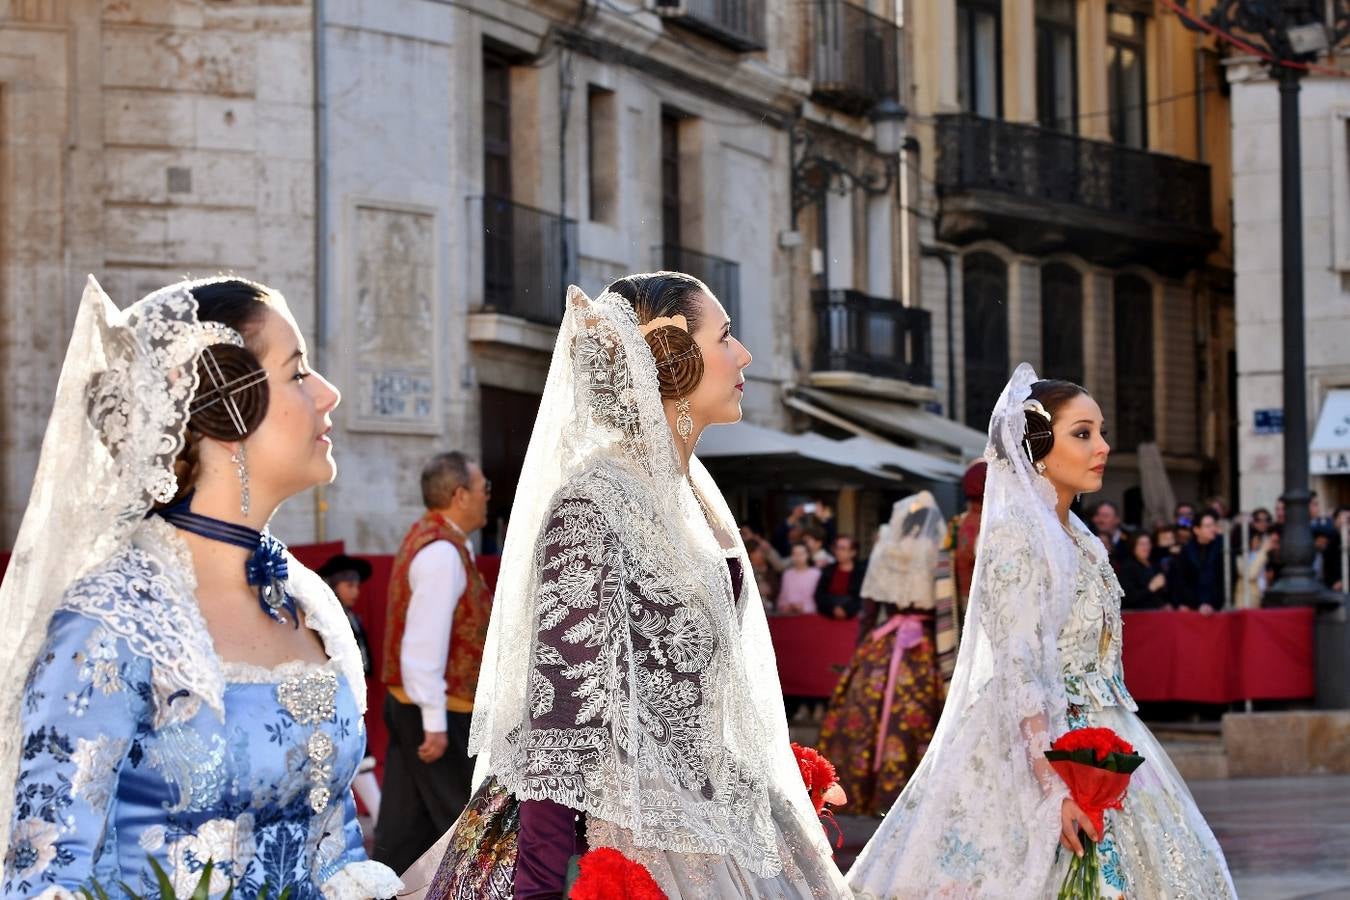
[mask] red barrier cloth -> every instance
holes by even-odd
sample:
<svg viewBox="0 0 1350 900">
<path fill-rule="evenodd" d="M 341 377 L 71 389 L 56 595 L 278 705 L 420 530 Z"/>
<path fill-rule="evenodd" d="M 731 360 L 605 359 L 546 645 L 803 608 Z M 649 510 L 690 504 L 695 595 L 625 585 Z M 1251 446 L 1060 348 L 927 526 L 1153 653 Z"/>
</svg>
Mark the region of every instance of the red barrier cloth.
<svg viewBox="0 0 1350 900">
<path fill-rule="evenodd" d="M 834 619 L 813 614 L 770 616 L 768 622 L 777 662 L 782 691 L 785 696 L 828 697 L 832 695 L 836 683 L 853 655 L 858 635 L 857 619 Z"/>
<path fill-rule="evenodd" d="M 1179 701 L 1225 704 L 1250 699 L 1305 699 L 1314 696 L 1313 641 L 1313 609 L 1299 608 L 1226 611 L 1208 617 L 1192 612 L 1128 612 L 1124 614 L 1124 658 L 1126 683 L 1134 697 L 1142 701 Z M 857 637 L 857 621 L 828 619 L 817 615 L 770 616 L 769 627 L 784 695 L 828 698 L 852 655 Z"/>
<path fill-rule="evenodd" d="M 1225 611 L 1207 617 L 1191 611 L 1124 612 L 1124 663 L 1126 684 L 1135 698 L 1142 701 L 1179 701 L 1224 704 L 1251 699 L 1304 699 L 1314 696 L 1313 637 L 1314 610 L 1309 607 Z"/>
</svg>

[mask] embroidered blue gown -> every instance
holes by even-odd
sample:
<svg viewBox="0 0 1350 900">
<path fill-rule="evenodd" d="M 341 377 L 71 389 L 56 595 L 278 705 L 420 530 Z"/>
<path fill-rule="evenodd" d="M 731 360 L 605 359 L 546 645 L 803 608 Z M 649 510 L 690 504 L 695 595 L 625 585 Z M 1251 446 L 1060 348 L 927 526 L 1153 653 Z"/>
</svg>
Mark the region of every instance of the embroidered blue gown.
<svg viewBox="0 0 1350 900">
<path fill-rule="evenodd" d="M 401 885 L 391 870 L 366 858 L 350 785 L 364 750 L 364 688 L 360 657 L 340 606 L 315 575 L 290 558 L 291 591 L 331 657 L 326 664 L 291 663 L 272 669 L 223 662 L 217 657 L 194 597 L 195 584 L 185 546 L 172 527 L 154 517 L 141 526 L 135 544 L 68 588 L 25 688 L 20 761 L 10 850 L 5 861 L 3 897 L 63 898 L 95 879 L 115 897 L 123 881 L 138 892 L 158 895 L 150 857 L 171 877 L 178 895 L 186 898 L 212 860 L 211 896 L 219 896 L 233 883 L 235 897 L 256 897 L 267 884 L 275 897 L 287 885 L 294 900 L 390 897 Z"/>
</svg>

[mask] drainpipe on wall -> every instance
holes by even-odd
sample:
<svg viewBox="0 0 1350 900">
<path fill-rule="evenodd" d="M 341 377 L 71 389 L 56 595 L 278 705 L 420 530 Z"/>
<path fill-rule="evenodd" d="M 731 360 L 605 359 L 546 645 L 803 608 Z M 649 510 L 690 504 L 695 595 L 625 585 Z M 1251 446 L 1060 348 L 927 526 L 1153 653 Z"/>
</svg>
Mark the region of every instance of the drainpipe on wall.
<svg viewBox="0 0 1350 900">
<path fill-rule="evenodd" d="M 314 0 L 312 25 L 313 37 L 315 194 L 315 344 L 312 355 L 314 368 L 321 368 L 326 359 L 327 341 L 327 311 L 329 287 L 327 241 L 328 212 L 327 165 L 328 127 L 326 93 L 326 73 L 324 21 L 324 0 Z M 314 533 L 317 544 L 326 541 L 326 518 L 327 508 L 326 485 L 319 485 L 314 490 Z"/>
</svg>

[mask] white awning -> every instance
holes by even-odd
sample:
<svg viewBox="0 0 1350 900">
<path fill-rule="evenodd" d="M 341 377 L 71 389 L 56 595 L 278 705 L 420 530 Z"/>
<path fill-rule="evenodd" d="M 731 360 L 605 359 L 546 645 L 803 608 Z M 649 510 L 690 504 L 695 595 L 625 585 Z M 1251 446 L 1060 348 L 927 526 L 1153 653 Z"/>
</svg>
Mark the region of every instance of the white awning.
<svg viewBox="0 0 1350 900">
<path fill-rule="evenodd" d="M 853 437 L 840 442 L 815 433 L 791 434 L 744 422 L 733 425 L 710 427 L 703 432 L 696 453 L 703 460 L 760 457 L 790 457 L 817 462 L 834 468 L 851 470 L 890 481 L 902 481 L 906 473 L 928 481 L 959 481 L 965 470 L 960 464 L 929 454 L 865 437 Z"/>
<path fill-rule="evenodd" d="M 981 457 L 988 439 L 986 435 L 961 423 L 905 403 L 812 388 L 798 387 L 793 389 L 793 394 L 832 413 L 842 416 L 872 430 L 898 435 L 907 440 L 941 447 L 962 461 Z"/>
<path fill-rule="evenodd" d="M 1325 399 L 1310 446 L 1310 473 L 1316 475 L 1350 475 L 1350 389 L 1330 390 Z"/>
</svg>

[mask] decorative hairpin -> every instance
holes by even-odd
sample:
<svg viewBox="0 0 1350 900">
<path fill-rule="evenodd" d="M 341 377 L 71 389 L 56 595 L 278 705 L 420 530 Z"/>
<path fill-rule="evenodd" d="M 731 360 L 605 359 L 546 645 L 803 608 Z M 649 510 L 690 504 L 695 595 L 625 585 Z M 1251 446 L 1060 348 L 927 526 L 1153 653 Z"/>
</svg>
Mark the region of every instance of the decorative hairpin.
<svg viewBox="0 0 1350 900">
<path fill-rule="evenodd" d="M 267 372 L 261 368 L 232 379 L 227 379 L 210 347 L 203 349 L 201 356 L 207 376 L 211 383 L 209 389 L 201 390 L 190 406 L 189 414 L 194 415 L 223 401 L 232 424 L 241 438 L 248 432 L 241 412 L 235 399 L 236 395 L 267 380 Z"/>
<path fill-rule="evenodd" d="M 639 327 L 640 333 L 645 337 L 653 331 L 659 328 L 669 326 L 675 327 L 687 333 L 689 329 L 685 315 L 678 315 L 672 316 L 655 318 L 644 324 Z"/>
<path fill-rule="evenodd" d="M 1023 404 L 1023 410 L 1026 412 L 1031 412 L 1035 413 L 1045 420 L 1047 424 L 1052 423 L 1052 417 L 1039 400 L 1033 399 L 1028 399 Z"/>
</svg>

